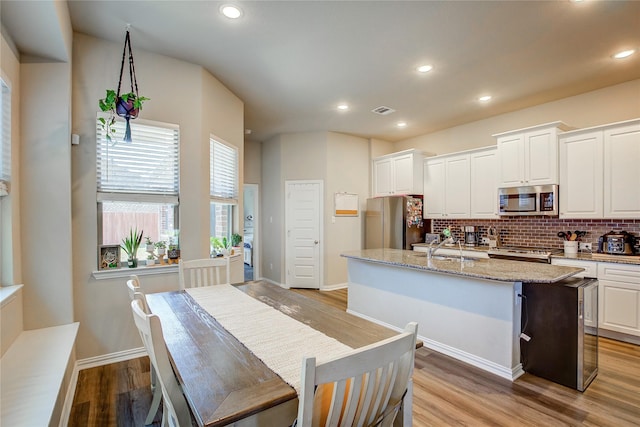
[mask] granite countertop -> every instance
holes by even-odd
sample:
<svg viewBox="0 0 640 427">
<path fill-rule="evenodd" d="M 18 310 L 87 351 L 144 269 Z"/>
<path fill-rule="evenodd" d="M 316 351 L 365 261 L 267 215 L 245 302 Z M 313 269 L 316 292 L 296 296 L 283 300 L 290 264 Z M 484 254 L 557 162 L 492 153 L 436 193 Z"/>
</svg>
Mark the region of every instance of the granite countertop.
<svg viewBox="0 0 640 427">
<path fill-rule="evenodd" d="M 595 257 L 590 253 L 579 253 L 576 255 L 566 255 L 563 253 L 555 254 L 550 257 L 554 258 L 572 260 L 586 261 L 595 262 L 612 263 L 625 264 L 636 265 L 640 265 L 640 256 L 623 256 L 611 255 L 606 257 L 600 258 Z"/>
<path fill-rule="evenodd" d="M 551 258 L 574 260 L 597 262 L 618 263 L 623 264 L 640 265 L 640 255 L 630 256 L 620 256 L 612 255 L 605 258 L 599 258 L 592 256 L 592 252 L 580 252 L 576 255 L 566 255 L 562 252 L 551 255 Z M 488 246 L 484 245 L 469 247 L 463 245 L 462 248 L 465 251 L 469 251 L 488 252 L 491 248 Z M 429 247 L 430 245 L 426 243 L 417 243 L 411 245 L 415 247 Z M 449 246 L 444 244 L 441 248 L 454 249 L 458 249 L 458 245 Z"/>
<path fill-rule="evenodd" d="M 585 270 L 581 268 L 558 266 L 547 264 L 495 259 L 466 259 L 463 263 L 454 258 L 439 260 L 437 253 L 431 261 L 427 259 L 426 253 L 399 249 L 366 249 L 368 250 L 352 251 L 341 254 L 343 257 L 392 266 L 397 266 L 420 270 L 437 272 L 507 282 L 553 283 Z"/>
</svg>

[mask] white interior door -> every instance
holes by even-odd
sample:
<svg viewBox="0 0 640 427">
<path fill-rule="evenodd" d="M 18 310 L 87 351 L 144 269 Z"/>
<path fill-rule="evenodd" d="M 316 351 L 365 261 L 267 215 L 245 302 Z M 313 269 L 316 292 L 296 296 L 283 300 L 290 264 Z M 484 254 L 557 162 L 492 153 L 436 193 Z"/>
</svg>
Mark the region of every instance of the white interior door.
<svg viewBox="0 0 640 427">
<path fill-rule="evenodd" d="M 321 232 L 322 192 L 322 181 L 286 181 L 286 217 L 285 224 L 286 228 L 285 269 L 287 287 L 319 289 L 321 280 L 321 268 L 320 262 L 321 244 L 320 240 Z"/>
</svg>

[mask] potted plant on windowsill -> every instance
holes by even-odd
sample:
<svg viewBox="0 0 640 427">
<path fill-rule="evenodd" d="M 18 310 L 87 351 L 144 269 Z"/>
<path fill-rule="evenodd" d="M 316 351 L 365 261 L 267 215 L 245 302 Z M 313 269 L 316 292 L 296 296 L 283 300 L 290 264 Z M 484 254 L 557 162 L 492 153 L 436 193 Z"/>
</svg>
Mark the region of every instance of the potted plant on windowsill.
<svg viewBox="0 0 640 427">
<path fill-rule="evenodd" d="M 111 142 L 115 136 L 115 130 L 113 126 L 116 120 L 116 115 L 123 117 L 127 120 L 127 124 L 123 142 L 131 142 L 131 133 L 129 123 L 129 119 L 135 119 L 138 115 L 143 103 L 150 99 L 143 96 L 138 96 L 133 92 L 121 94 L 118 96 L 115 90 L 107 89 L 105 98 L 99 100 L 99 106 L 101 111 L 110 113 L 108 118 L 100 117 L 99 119 L 102 128 L 105 132 L 107 141 Z"/>
<path fill-rule="evenodd" d="M 236 252 L 240 252 L 242 247 L 242 237 L 241 235 L 237 233 L 233 233 L 231 237 L 230 247 L 231 246 L 229 253 L 230 255 L 234 255 Z"/>
<path fill-rule="evenodd" d="M 159 258 L 164 257 L 166 250 L 166 242 L 164 241 L 159 241 L 153 244 L 157 250 L 157 254 Z"/>
<path fill-rule="evenodd" d="M 151 253 L 154 252 L 155 248 L 154 242 L 153 242 L 149 236 L 146 236 L 145 239 L 146 251 Z"/>
<path fill-rule="evenodd" d="M 142 241 L 143 231 L 138 232 L 136 227 L 136 229 L 130 229 L 129 236 L 125 237 L 122 241 L 121 247 L 127 255 L 127 264 L 129 268 L 133 268 L 137 267 L 138 262 L 137 257 L 137 252 L 140 245 Z"/>
</svg>

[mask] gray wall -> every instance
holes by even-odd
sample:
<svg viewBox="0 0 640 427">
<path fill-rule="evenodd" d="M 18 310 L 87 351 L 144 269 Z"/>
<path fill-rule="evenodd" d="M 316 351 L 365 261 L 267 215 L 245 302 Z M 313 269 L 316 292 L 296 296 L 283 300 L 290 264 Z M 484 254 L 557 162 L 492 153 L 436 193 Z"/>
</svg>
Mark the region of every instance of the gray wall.
<svg viewBox="0 0 640 427">
<path fill-rule="evenodd" d="M 443 154 L 496 144 L 493 134 L 560 120 L 575 128 L 582 128 L 632 119 L 640 117 L 640 80 L 636 80 L 524 109 L 432 133 L 397 142 L 394 151 L 399 151 L 410 148 L 417 148 L 435 155 Z"/>
<path fill-rule="evenodd" d="M 342 252 L 361 248 L 362 238 L 362 215 L 358 217 L 338 217 L 333 222 L 334 196 L 335 192 L 346 192 L 358 194 L 360 198 L 361 210 L 369 194 L 369 141 L 362 138 L 331 132 L 301 133 L 283 134 L 263 143 L 262 182 L 262 237 L 263 260 L 262 265 L 263 276 L 277 283 L 285 283 L 284 198 L 285 181 L 290 180 L 321 180 L 324 184 L 324 211 L 321 216 L 324 226 L 324 235 L 322 236 L 323 288 L 344 284 L 347 280 L 346 263 L 340 256 Z"/>
<path fill-rule="evenodd" d="M 132 321 L 124 278 L 97 280 L 91 275 L 96 268 L 97 229 L 95 124 L 98 99 L 104 97 L 105 89 L 114 87 L 117 83 L 122 47 L 120 43 L 112 43 L 76 33 L 74 37 L 73 88 L 73 130 L 80 135 L 80 145 L 73 147 L 72 159 L 73 205 L 73 268 L 75 320 L 80 321 L 78 344 L 78 359 L 140 347 L 141 343 Z M 211 75 L 199 66 L 137 49 L 135 55 L 136 72 L 140 94 L 150 98 L 140 113 L 140 118 L 178 124 L 180 128 L 180 243 L 183 258 L 201 258 L 209 255 L 209 135 L 213 134 L 238 147 L 240 160 L 244 155 L 243 103 Z M 147 276 L 142 277 L 142 287 L 147 292 L 178 289 L 177 273 Z M 240 184 L 244 181 L 240 162 Z"/>
</svg>

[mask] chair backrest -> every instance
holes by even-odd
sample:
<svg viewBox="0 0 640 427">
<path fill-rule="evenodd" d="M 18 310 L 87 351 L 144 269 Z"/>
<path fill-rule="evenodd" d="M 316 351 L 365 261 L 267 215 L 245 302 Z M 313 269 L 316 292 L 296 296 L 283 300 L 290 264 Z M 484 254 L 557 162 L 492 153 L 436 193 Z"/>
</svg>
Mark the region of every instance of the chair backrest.
<svg viewBox="0 0 640 427">
<path fill-rule="evenodd" d="M 137 275 L 133 274 L 132 273 L 129 277 L 129 279 L 133 281 L 136 285 L 138 287 L 140 287 L 140 281 Z"/>
<path fill-rule="evenodd" d="M 179 280 L 181 289 L 214 285 L 223 284 L 230 284 L 230 268 L 229 257 L 219 257 L 215 258 L 210 258 L 186 261 L 181 259 L 179 262 Z"/>
<path fill-rule="evenodd" d="M 141 301 L 136 299 L 131 302 L 132 311 L 135 323 L 143 340 L 144 345 L 162 388 L 163 398 L 163 417 L 168 417 L 169 425 L 178 426 L 191 426 L 191 417 L 188 405 L 185 399 L 180 386 L 177 381 L 171 366 L 163 335 L 160 319 L 157 315 L 145 313 Z"/>
<path fill-rule="evenodd" d="M 417 330 L 417 323 L 411 322 L 405 328 L 404 332 L 393 337 L 353 351 L 346 355 L 317 365 L 315 357 L 305 357 L 303 361 L 298 412 L 297 427 L 324 426 L 370 426 L 374 425 L 391 426 L 401 406 L 413 369 Z"/>
<path fill-rule="evenodd" d="M 141 292 L 141 290 L 138 282 L 134 281 L 133 279 L 129 279 L 126 283 L 130 299 L 133 300 L 134 298 L 134 294 L 137 292 Z"/>
<path fill-rule="evenodd" d="M 133 279 L 129 279 L 126 283 L 130 299 L 132 301 L 136 299 L 141 301 L 145 313 L 150 313 L 147 305 L 146 298 L 139 285 L 139 282 L 136 283 Z"/>
</svg>

